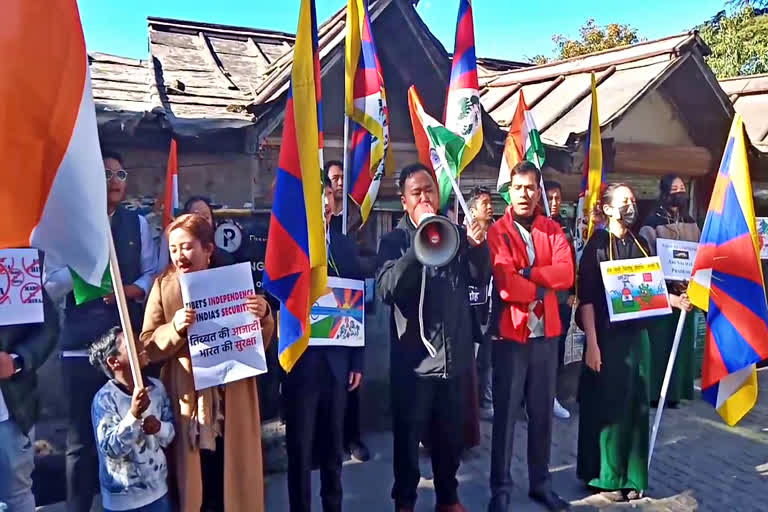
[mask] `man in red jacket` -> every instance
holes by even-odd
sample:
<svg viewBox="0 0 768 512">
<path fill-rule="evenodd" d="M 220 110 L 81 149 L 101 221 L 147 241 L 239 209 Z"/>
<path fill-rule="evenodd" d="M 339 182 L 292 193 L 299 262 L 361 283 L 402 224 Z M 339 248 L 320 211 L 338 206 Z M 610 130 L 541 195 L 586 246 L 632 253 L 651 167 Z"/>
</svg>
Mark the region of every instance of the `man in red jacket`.
<svg viewBox="0 0 768 512">
<path fill-rule="evenodd" d="M 490 483 L 492 495 L 489 512 L 506 512 L 509 508 L 512 485 L 510 466 L 513 452 L 514 424 L 521 403 L 525 402 L 528 418 L 528 437 L 529 496 L 552 511 L 568 510 L 569 504 L 552 491 L 549 470 L 553 402 L 555 394 L 559 335 L 562 329 L 556 291 L 568 290 L 574 282 L 574 269 L 571 249 L 559 224 L 543 214 L 539 206 L 541 199 L 540 172 L 531 162 L 523 161 L 514 167 L 509 188 L 511 203 L 504 216 L 491 227 L 488 233 L 488 243 L 491 253 L 493 276 L 499 305 L 496 318 L 498 339 L 493 342 L 492 364 L 493 368 L 493 403 L 494 407 Z"/>
</svg>

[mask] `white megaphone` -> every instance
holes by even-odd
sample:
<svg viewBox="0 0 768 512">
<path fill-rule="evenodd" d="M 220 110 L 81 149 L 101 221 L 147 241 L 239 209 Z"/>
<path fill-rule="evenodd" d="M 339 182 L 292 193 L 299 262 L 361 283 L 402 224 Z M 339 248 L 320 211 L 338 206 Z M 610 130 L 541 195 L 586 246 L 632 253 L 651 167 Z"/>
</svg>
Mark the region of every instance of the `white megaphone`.
<svg viewBox="0 0 768 512">
<path fill-rule="evenodd" d="M 420 263 L 426 266 L 439 267 L 446 265 L 453 259 L 458 251 L 460 238 L 458 227 L 446 217 L 430 213 L 425 213 L 420 218 L 413 242 L 415 254 Z"/>
</svg>

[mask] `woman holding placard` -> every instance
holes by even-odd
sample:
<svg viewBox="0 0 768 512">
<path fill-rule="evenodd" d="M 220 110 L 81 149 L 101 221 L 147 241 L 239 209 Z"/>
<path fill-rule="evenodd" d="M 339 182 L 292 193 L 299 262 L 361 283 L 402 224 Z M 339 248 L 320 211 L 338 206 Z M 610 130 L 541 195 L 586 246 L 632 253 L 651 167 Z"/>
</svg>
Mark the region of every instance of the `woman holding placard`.
<svg viewBox="0 0 768 512">
<path fill-rule="evenodd" d="M 615 496 L 621 499 L 637 499 L 648 486 L 647 469 L 648 441 L 649 436 L 647 379 L 648 337 L 643 325 L 636 321 L 630 321 L 611 323 L 601 269 L 600 262 L 615 260 L 625 260 L 648 257 L 649 252 L 646 242 L 631 231 L 637 216 L 636 198 L 628 185 L 614 184 L 605 189 L 595 214 L 607 229 L 596 230 L 585 247 L 578 271 L 579 320 L 586 334 L 586 342 L 579 391 L 580 404 L 577 473 L 588 487 L 600 491 L 618 491 Z"/>
<path fill-rule="evenodd" d="M 201 216 L 186 214 L 176 219 L 167 228 L 171 265 L 155 282 L 148 299 L 141 338 L 152 361 L 164 362 L 161 375 L 174 408 L 177 436 L 170 448 L 169 467 L 171 492 L 175 491 L 178 511 L 264 511 L 264 506 L 260 421 L 256 378 L 252 377 L 196 392 L 193 377 L 191 359 L 186 332 L 195 319 L 195 310 L 184 307 L 179 280 L 180 274 L 205 270 L 213 266 L 214 236 L 211 224 Z M 262 296 L 249 296 L 246 303 L 248 311 L 260 319 L 263 339 L 266 345 L 272 337 L 274 324 L 269 305 Z"/>
<path fill-rule="evenodd" d="M 660 182 L 660 200 L 658 206 L 645 222 L 639 233 L 649 242 L 651 253 L 656 256 L 656 240 L 660 239 L 698 243 L 702 234 L 695 221 L 688 213 L 689 198 L 684 181 L 677 175 L 666 175 Z M 674 314 L 659 318 L 648 324 L 649 339 L 651 339 L 650 380 L 650 399 L 652 404 L 658 404 L 661 389 L 681 310 L 692 311 L 692 306 L 686 294 L 688 280 L 667 280 L 671 305 L 677 309 Z M 681 399 L 693 400 L 695 319 L 693 315 L 689 315 L 686 319 L 678 350 L 675 364 L 666 397 L 666 402 L 670 408 L 675 408 Z"/>
</svg>

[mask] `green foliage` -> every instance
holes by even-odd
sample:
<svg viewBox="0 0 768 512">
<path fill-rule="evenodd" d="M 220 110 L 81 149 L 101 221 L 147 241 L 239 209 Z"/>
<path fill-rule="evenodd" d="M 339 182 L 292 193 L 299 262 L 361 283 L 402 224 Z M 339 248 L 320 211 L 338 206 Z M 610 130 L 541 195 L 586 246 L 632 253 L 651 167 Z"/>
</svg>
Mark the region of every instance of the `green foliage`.
<svg viewBox="0 0 768 512">
<path fill-rule="evenodd" d="M 627 45 L 631 45 L 640 41 L 636 28 L 626 24 L 611 23 L 602 27 L 597 25 L 594 19 L 590 18 L 579 28 L 579 39 L 570 39 L 561 34 L 554 34 L 552 39 L 555 46 L 554 57 L 550 58 L 543 55 L 537 55 L 528 59 L 531 63 L 540 64 L 575 57 Z"/>
<path fill-rule="evenodd" d="M 712 54 L 707 57 L 707 62 L 718 78 L 764 73 L 768 72 L 768 15 L 764 9 L 756 9 L 751 5 L 746 5 L 729 14 L 725 11 L 720 12 L 710 20 L 697 28 L 702 38 L 712 50 Z"/>
</svg>

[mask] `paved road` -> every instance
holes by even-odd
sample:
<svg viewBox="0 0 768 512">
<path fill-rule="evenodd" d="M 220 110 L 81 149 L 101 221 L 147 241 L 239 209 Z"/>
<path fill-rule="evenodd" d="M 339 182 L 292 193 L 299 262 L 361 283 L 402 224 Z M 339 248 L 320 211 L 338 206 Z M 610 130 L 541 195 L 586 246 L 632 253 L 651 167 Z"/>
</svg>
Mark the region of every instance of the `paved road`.
<svg viewBox="0 0 768 512">
<path fill-rule="evenodd" d="M 551 463 L 554 487 L 565 498 L 571 500 L 574 510 L 634 510 L 680 512 L 694 511 L 768 511 L 768 368 L 760 372 L 760 386 L 764 391 L 750 415 L 736 428 L 727 427 L 709 405 L 701 401 L 685 403 L 678 410 L 666 410 L 650 477 L 650 488 L 645 499 L 628 504 L 615 504 L 600 496 L 589 496 L 575 476 L 575 467 L 578 420 L 575 414 L 567 421 L 555 420 L 553 449 Z M 389 434 L 376 434 L 367 438 L 375 456 L 372 461 L 364 464 L 348 461 L 344 467 L 345 509 L 352 512 L 390 512 L 393 507 L 389 494 L 392 481 L 391 438 Z M 461 499 L 470 512 L 484 512 L 489 496 L 488 488 L 491 424 L 483 422 L 483 444 L 471 452 L 462 465 L 459 476 Z M 526 427 L 518 423 L 513 474 L 520 487 L 512 507 L 515 512 L 539 511 L 544 510 L 528 500 L 525 455 Z M 288 511 L 285 474 L 267 477 L 267 511 Z M 422 458 L 422 479 L 419 486 L 420 498 L 416 511 L 423 512 L 434 510 L 434 498 L 429 460 Z M 315 494 L 319 494 L 319 475 L 313 472 Z M 317 495 L 314 508 L 321 511 Z"/>
</svg>

